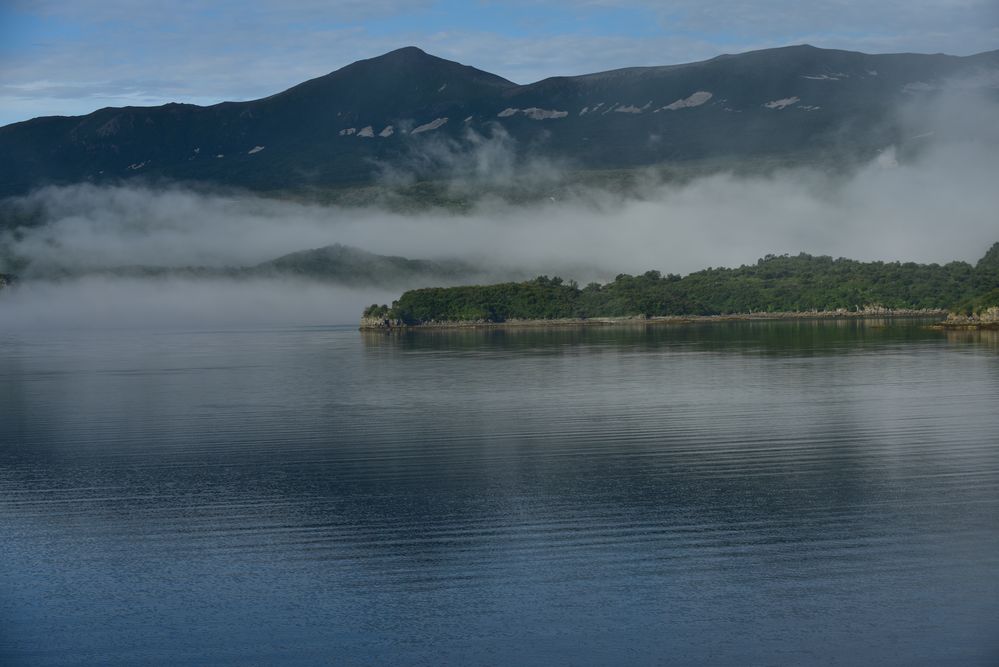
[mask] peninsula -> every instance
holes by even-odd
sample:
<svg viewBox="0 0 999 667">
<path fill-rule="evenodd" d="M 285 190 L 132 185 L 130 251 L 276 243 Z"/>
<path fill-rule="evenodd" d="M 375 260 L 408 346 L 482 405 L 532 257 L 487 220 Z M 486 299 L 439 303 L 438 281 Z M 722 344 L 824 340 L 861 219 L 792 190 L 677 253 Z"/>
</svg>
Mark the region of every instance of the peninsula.
<svg viewBox="0 0 999 667">
<path fill-rule="evenodd" d="M 557 277 L 541 276 L 529 281 L 485 285 L 415 289 L 404 293 L 391 306 L 373 304 L 364 310 L 361 329 L 430 328 L 482 326 L 526 326 L 578 324 L 610 324 L 639 321 L 680 321 L 733 319 L 772 319 L 887 316 L 904 317 L 953 315 L 949 321 L 962 326 L 989 326 L 999 300 L 999 242 L 974 265 L 956 260 L 943 265 L 893 262 L 868 262 L 809 255 L 769 255 L 752 264 L 734 268 L 710 268 L 683 276 L 650 271 L 637 276 L 621 274 L 607 284 L 591 283 L 583 287 Z"/>
</svg>

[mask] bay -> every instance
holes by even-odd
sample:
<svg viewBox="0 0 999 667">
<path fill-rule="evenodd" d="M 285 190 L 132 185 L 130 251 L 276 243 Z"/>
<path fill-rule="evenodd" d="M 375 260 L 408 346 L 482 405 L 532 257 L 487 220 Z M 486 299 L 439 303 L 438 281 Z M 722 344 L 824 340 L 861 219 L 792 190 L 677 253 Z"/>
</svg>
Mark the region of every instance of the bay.
<svg viewBox="0 0 999 667">
<path fill-rule="evenodd" d="M 7 665 L 256 664 L 997 664 L 999 656 L 999 341 L 993 332 L 932 332 L 917 322 L 743 322 L 680 326 L 360 333 L 350 327 L 202 331 L 0 332 L 0 663 Z"/>
</svg>

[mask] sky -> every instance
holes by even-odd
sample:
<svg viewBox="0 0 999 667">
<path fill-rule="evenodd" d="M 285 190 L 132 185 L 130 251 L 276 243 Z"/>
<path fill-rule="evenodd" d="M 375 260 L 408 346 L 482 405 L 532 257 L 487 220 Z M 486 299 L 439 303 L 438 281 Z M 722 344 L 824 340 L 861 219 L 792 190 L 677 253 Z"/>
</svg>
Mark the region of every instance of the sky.
<svg viewBox="0 0 999 667">
<path fill-rule="evenodd" d="M 77 115 L 107 106 L 155 105 L 173 101 L 201 104 L 261 98 L 358 60 L 410 45 L 526 84 L 550 76 L 579 74 L 628 66 L 671 64 L 705 59 L 720 54 L 801 43 L 868 52 L 919 52 L 967 55 L 999 48 L 999 0 L 828 0 L 813 4 L 798 0 L 679 0 L 667 1 L 589 0 L 530 2 L 515 0 L 221 0 L 209 3 L 191 0 L 0 0 L 0 126 L 42 115 Z"/>
</svg>

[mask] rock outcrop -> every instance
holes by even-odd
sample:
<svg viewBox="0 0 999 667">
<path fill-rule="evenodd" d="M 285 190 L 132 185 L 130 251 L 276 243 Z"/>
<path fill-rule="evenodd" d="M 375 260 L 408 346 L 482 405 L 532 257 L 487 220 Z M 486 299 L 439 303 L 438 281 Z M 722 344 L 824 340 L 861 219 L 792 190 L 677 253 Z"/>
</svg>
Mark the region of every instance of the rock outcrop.
<svg viewBox="0 0 999 667">
<path fill-rule="evenodd" d="M 960 315 L 951 313 L 942 325 L 949 328 L 999 328 L 999 306 L 993 306 L 984 309 L 977 313 L 969 315 Z"/>
</svg>

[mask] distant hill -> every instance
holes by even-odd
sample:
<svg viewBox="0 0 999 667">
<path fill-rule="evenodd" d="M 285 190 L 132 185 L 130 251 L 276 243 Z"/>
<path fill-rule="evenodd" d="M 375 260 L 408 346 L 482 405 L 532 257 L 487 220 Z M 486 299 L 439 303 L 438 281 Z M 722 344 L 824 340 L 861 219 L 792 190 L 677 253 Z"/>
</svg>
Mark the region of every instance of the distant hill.
<svg viewBox="0 0 999 667">
<path fill-rule="evenodd" d="M 935 95 L 946 80 L 957 77 L 973 86 L 976 78 L 993 86 L 999 72 L 999 50 L 967 57 L 911 54 L 874 55 L 793 45 L 673 66 L 629 68 L 581 76 L 553 77 L 527 86 L 408 47 L 355 63 L 272 96 L 248 102 L 228 102 L 206 107 L 184 104 L 144 107 L 104 108 L 82 117 L 44 117 L 0 127 L 0 196 L 22 193 L 40 185 L 85 182 L 116 182 L 141 177 L 274 190 L 370 183 L 384 166 L 402 166 L 422 178 L 435 178 L 446 166 L 428 146 L 448 139 L 450 151 L 470 150 L 469 129 L 483 136 L 504 131 L 519 160 L 538 154 L 557 159 L 573 168 L 608 170 L 654 164 L 770 156 L 868 157 L 884 147 L 907 139 L 895 113 L 899 105 Z"/>
<path fill-rule="evenodd" d="M 62 280 L 96 275 L 111 277 L 156 278 L 166 277 L 243 279 L 258 278 L 299 278 L 348 286 L 406 287 L 416 285 L 450 285 L 496 279 L 493 275 L 470 263 L 455 259 L 434 261 L 376 254 L 346 245 L 335 244 L 329 246 L 295 252 L 252 266 L 211 267 L 203 266 L 172 266 L 129 265 L 84 267 L 51 265 L 37 266 L 24 259 L 8 258 L 7 263 L 16 267 L 18 274 L 26 280 Z M 0 273 L 0 288 L 15 282 L 15 275 Z M 522 277 L 517 272 L 505 271 L 505 277 Z"/>
<path fill-rule="evenodd" d="M 333 282 L 348 285 L 382 285 L 386 286 L 410 284 L 428 281 L 440 284 L 456 284 L 463 281 L 473 281 L 484 276 L 475 266 L 458 260 L 435 261 L 403 258 L 405 257 L 379 255 L 341 244 L 336 244 L 321 248 L 294 252 L 248 269 L 254 274 L 294 276 Z"/>
</svg>

